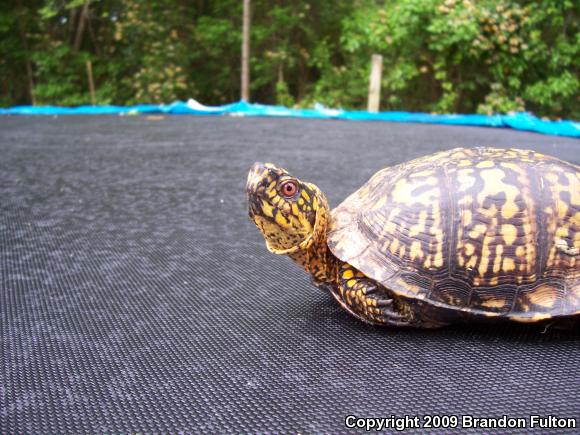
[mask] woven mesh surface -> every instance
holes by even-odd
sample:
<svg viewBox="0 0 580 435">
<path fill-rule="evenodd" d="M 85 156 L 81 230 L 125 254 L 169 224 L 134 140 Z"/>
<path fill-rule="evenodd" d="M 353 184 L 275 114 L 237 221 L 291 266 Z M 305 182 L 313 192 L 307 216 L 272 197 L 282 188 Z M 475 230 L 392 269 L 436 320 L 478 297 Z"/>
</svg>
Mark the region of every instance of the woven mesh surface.
<svg viewBox="0 0 580 435">
<path fill-rule="evenodd" d="M 254 160 L 272 161 L 319 185 L 334 207 L 380 168 L 435 151 L 460 146 L 517 146 L 531 148 L 580 164 L 580 141 L 501 130 L 445 126 L 296 120 L 177 117 L 156 121 L 143 117 L 70 117 L 62 118 L 1 118 L 0 125 L 0 306 L 1 324 L 0 433 L 269 432 L 346 433 L 345 416 L 460 415 L 525 417 L 534 414 L 580 418 L 580 341 L 577 334 L 551 330 L 544 334 L 520 327 L 459 327 L 430 331 L 391 330 L 368 326 L 350 317 L 326 294 L 310 285 L 308 276 L 287 259 L 269 254 L 258 231 L 247 219 L 244 194 L 245 175 Z M 491 433 L 481 428 L 462 432 Z"/>
</svg>

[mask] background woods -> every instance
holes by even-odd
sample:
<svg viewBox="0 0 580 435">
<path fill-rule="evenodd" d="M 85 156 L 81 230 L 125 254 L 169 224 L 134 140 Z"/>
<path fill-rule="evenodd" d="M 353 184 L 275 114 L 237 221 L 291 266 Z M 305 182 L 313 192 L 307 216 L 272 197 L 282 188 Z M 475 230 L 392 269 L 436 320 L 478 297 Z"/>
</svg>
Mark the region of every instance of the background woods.
<svg viewBox="0 0 580 435">
<path fill-rule="evenodd" d="M 566 0 L 383 0 L 328 1 L 324 0 L 252 0 L 251 57 L 251 101 L 308 107 L 316 102 L 352 109 L 365 109 L 371 54 L 382 54 L 384 61 L 380 110 L 488 113 L 527 110 L 542 116 L 580 119 L 580 7 L 578 1 Z M 0 105 L 37 104 L 79 105 L 91 103 L 86 64 L 92 62 L 97 104 L 159 103 L 192 97 L 205 104 L 222 104 L 240 99 L 240 54 L 242 19 L 242 0 L 89 0 L 8 0 L 0 4 Z"/>
</svg>

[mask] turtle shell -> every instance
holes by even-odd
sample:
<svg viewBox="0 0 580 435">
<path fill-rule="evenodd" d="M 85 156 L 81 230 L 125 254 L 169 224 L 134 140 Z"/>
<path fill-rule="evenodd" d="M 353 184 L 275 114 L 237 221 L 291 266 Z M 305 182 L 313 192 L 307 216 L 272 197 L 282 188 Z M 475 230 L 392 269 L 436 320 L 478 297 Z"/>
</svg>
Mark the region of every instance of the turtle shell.
<svg viewBox="0 0 580 435">
<path fill-rule="evenodd" d="M 328 232 L 328 246 L 337 258 L 350 264 L 399 296 L 409 299 L 430 312 L 433 318 L 443 319 L 452 315 L 464 317 L 501 317 L 524 322 L 534 322 L 550 318 L 580 314 L 580 167 L 533 151 L 484 148 L 458 149 L 438 153 L 379 171 L 363 186 L 332 211 L 331 225 Z"/>
</svg>

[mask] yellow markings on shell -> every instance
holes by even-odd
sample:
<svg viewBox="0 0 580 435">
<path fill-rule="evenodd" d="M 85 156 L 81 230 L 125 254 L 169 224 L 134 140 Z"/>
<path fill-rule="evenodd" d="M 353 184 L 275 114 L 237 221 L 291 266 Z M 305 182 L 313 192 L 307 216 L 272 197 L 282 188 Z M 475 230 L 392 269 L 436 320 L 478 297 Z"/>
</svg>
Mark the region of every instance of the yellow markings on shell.
<svg viewBox="0 0 580 435">
<path fill-rule="evenodd" d="M 417 294 L 421 292 L 421 288 L 418 286 L 414 284 L 408 283 L 401 278 L 396 279 L 396 283 L 400 285 L 400 286 L 414 294 Z"/>
<path fill-rule="evenodd" d="M 351 279 L 347 281 L 347 286 L 352 287 L 356 284 L 357 281 L 355 279 Z"/>
<path fill-rule="evenodd" d="M 439 203 L 436 202 L 433 206 L 432 212 L 433 216 L 433 224 L 431 228 L 431 234 L 435 236 L 436 242 L 436 251 L 435 255 L 433 259 L 433 266 L 437 267 L 441 267 L 443 264 L 443 233 L 440 227 L 441 222 L 441 218 L 440 209 Z"/>
<path fill-rule="evenodd" d="M 482 205 L 486 197 L 505 193 L 506 197 L 506 201 L 501 210 L 501 214 L 504 219 L 510 219 L 520 210 L 515 200 L 520 192 L 518 188 L 502 181 L 505 177 L 505 173 L 503 170 L 495 168 L 496 169 L 486 169 L 481 171 L 480 175 L 484 183 L 483 189 L 478 195 L 478 201 Z"/>
<path fill-rule="evenodd" d="M 466 227 L 471 224 L 472 220 L 472 211 L 470 210 L 463 210 L 462 213 L 462 223 L 463 227 Z"/>
<path fill-rule="evenodd" d="M 399 246 L 399 242 L 400 243 L 398 239 L 394 239 L 390 245 L 390 252 L 393 254 L 395 254 Z"/>
<path fill-rule="evenodd" d="M 409 175 L 413 178 L 420 177 L 427 177 L 432 176 L 434 175 L 434 171 L 430 170 L 425 170 L 423 171 L 415 172 Z"/>
<path fill-rule="evenodd" d="M 546 308 L 552 308 L 555 304 L 557 300 L 557 294 L 554 288 L 548 285 L 541 285 L 532 292 L 528 293 L 527 297 L 532 304 L 540 306 Z"/>
<path fill-rule="evenodd" d="M 470 243 L 466 243 L 464 249 L 466 255 L 469 256 L 473 255 L 473 254 L 475 251 L 475 247 L 474 245 Z"/>
<path fill-rule="evenodd" d="M 422 259 L 424 256 L 424 254 L 421 248 L 421 243 L 416 240 L 411 243 L 410 252 L 409 256 L 411 260 L 416 260 L 414 259 L 418 258 Z"/>
<path fill-rule="evenodd" d="M 466 196 L 462 198 L 457 202 L 461 205 L 468 206 L 472 204 L 473 202 L 473 198 L 470 196 Z"/>
<path fill-rule="evenodd" d="M 580 227 L 580 212 L 576 212 L 572 217 L 571 219 L 571 223 L 576 226 Z"/>
<path fill-rule="evenodd" d="M 438 268 L 442 266 L 443 264 L 443 255 L 441 251 L 440 251 L 436 253 L 433 260 L 433 266 Z"/>
<path fill-rule="evenodd" d="M 462 158 L 466 156 L 465 152 L 461 151 L 457 151 L 451 154 L 452 159 L 453 158 L 456 159 Z"/>
<path fill-rule="evenodd" d="M 555 236 L 557 240 L 561 238 L 567 238 L 568 236 L 568 228 L 566 227 L 560 227 L 556 230 L 555 235 Z"/>
<path fill-rule="evenodd" d="M 402 245 L 399 250 L 399 255 L 402 259 L 405 255 L 406 251 L 406 246 L 404 245 Z"/>
<path fill-rule="evenodd" d="M 370 185 L 368 183 L 362 187 L 356 192 L 354 193 L 360 198 L 366 198 L 368 194 L 370 189 Z"/>
<path fill-rule="evenodd" d="M 387 201 L 387 197 L 386 196 L 382 196 L 371 208 L 372 211 L 375 211 L 380 209 L 385 205 Z"/>
<path fill-rule="evenodd" d="M 490 298 L 481 303 L 482 306 L 488 308 L 502 308 L 506 306 L 506 302 L 508 302 L 504 299 L 498 298 Z"/>
<path fill-rule="evenodd" d="M 436 177 L 429 177 L 425 179 L 419 180 L 417 182 L 409 183 L 407 179 L 400 179 L 395 185 L 391 194 L 393 201 L 401 203 L 411 204 L 418 203 L 428 205 L 432 203 L 433 199 L 439 196 L 439 188 L 435 186 L 439 183 Z M 434 187 L 419 194 L 413 194 L 413 191 L 418 188 L 425 186 L 432 186 Z"/>
<path fill-rule="evenodd" d="M 427 211 L 425 210 L 421 210 L 419 214 L 419 219 L 417 224 L 411 226 L 410 230 L 409 231 L 409 237 L 414 237 L 418 235 L 423 233 L 425 230 L 425 225 L 427 217 Z"/>
<path fill-rule="evenodd" d="M 514 259 L 507 257 L 503 259 L 502 270 L 505 272 L 511 272 L 515 270 L 515 263 Z"/>
<path fill-rule="evenodd" d="M 497 245 L 496 247 L 493 268 L 493 273 L 496 274 L 500 271 L 501 267 L 503 250 L 503 245 Z"/>
<path fill-rule="evenodd" d="M 524 271 L 529 272 L 531 271 L 534 264 L 534 260 L 536 257 L 536 248 L 534 245 L 528 244 L 526 250 L 526 261 L 520 268 L 520 270 Z"/>
<path fill-rule="evenodd" d="M 551 315 L 548 313 L 538 313 L 531 316 L 511 316 L 510 319 L 518 322 L 525 323 L 534 323 L 543 320 L 551 318 Z"/>
<path fill-rule="evenodd" d="M 476 255 L 472 255 L 474 256 L 471 256 L 467 263 L 465 264 L 465 268 L 468 270 L 473 269 L 477 263 L 478 258 Z"/>
<path fill-rule="evenodd" d="M 484 208 L 480 208 L 478 209 L 478 213 L 482 214 L 484 216 L 491 218 L 497 216 L 498 212 L 498 210 L 494 202 L 488 209 Z"/>
<path fill-rule="evenodd" d="M 485 236 L 483 240 L 482 246 L 481 259 L 478 270 L 480 276 L 484 276 L 487 270 L 490 261 L 491 255 L 490 244 L 492 244 L 494 240 L 494 236 Z M 493 229 L 497 223 L 497 219 L 492 219 L 491 225 Z"/>
<path fill-rule="evenodd" d="M 492 161 L 481 161 L 475 166 L 478 168 L 489 168 L 494 167 L 494 162 Z"/>
<path fill-rule="evenodd" d="M 574 271 L 578 271 L 577 253 L 580 248 L 580 212 L 573 210 L 580 205 L 580 180 L 576 173 L 563 171 L 548 173 L 543 176 L 548 185 L 552 198 L 552 207 L 546 207 L 544 210 L 547 215 L 548 227 L 548 233 L 553 237 L 551 241 L 551 248 L 548 255 L 547 266 L 568 269 Z M 562 200 L 563 193 L 569 198 L 569 202 Z M 567 241 L 561 241 L 568 238 L 572 239 L 569 247 Z M 565 183 L 558 182 L 563 178 L 567 179 Z"/>
<path fill-rule="evenodd" d="M 457 181 L 459 182 L 458 191 L 461 192 L 465 191 L 472 187 L 475 184 L 476 178 L 470 175 L 475 171 L 472 169 L 462 169 L 457 172 Z"/>
<path fill-rule="evenodd" d="M 530 225 L 529 221 L 525 221 L 522 226 L 523 226 L 524 232 L 525 235 L 528 236 L 531 234 L 531 223 Z"/>
<path fill-rule="evenodd" d="M 507 245 L 512 245 L 516 239 L 517 237 L 517 227 L 511 224 L 504 224 L 501 226 L 500 233 L 504 240 Z"/>
<path fill-rule="evenodd" d="M 474 227 L 469 233 L 469 237 L 472 239 L 477 239 L 486 232 L 487 227 L 483 224 L 478 224 L 474 226 Z"/>
<path fill-rule="evenodd" d="M 262 211 L 264 215 L 269 217 L 273 217 L 273 207 L 267 202 L 263 200 L 262 201 Z"/>
<path fill-rule="evenodd" d="M 507 169 L 510 169 L 514 171 L 520 173 L 518 174 L 523 174 L 524 172 L 521 166 L 515 163 L 511 162 L 503 162 L 502 161 L 501 166 Z"/>
<path fill-rule="evenodd" d="M 565 218 L 568 213 L 569 206 L 563 201 L 557 198 L 556 203 L 556 208 L 558 217 L 561 219 Z"/>
<path fill-rule="evenodd" d="M 389 215 L 386 220 L 387 222 L 385 228 L 387 232 L 387 233 L 391 233 L 397 229 L 397 227 L 393 222 L 394 218 L 400 213 L 400 209 L 398 208 L 393 208 L 389 214 Z"/>
</svg>

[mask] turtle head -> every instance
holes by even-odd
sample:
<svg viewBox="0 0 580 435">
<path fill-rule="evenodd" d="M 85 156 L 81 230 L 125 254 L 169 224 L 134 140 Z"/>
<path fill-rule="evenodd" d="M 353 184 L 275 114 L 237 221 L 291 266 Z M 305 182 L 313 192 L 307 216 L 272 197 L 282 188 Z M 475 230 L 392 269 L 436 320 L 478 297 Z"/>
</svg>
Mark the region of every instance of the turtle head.
<svg viewBox="0 0 580 435">
<path fill-rule="evenodd" d="M 328 213 L 328 206 L 325 198 L 321 191 L 313 184 L 304 182 L 293 176 L 283 169 L 268 163 L 255 163 L 249 171 L 246 187 L 250 219 L 254 222 L 265 238 L 267 247 L 271 252 L 279 254 L 291 254 L 311 246 L 314 240 L 318 240 L 326 235 L 326 217 Z"/>
</svg>

